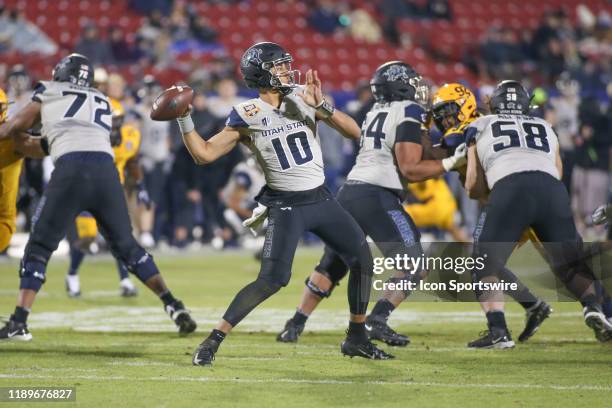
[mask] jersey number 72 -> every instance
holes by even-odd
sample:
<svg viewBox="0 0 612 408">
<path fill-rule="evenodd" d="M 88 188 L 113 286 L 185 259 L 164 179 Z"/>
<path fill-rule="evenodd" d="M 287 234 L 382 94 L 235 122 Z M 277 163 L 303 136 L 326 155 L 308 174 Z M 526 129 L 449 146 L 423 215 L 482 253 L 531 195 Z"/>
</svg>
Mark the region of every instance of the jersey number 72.
<svg viewBox="0 0 612 408">
<path fill-rule="evenodd" d="M 99 96 L 93 96 L 95 103 L 100 106 L 95 109 L 94 113 L 93 122 L 98 125 L 109 131 L 111 130 L 111 125 L 104 121 L 104 116 L 111 116 L 111 112 L 110 105 L 107 100 Z M 85 92 L 71 91 L 63 91 L 62 96 L 74 95 L 75 98 L 62 118 L 72 118 L 77 114 L 88 98 L 89 94 Z"/>
</svg>

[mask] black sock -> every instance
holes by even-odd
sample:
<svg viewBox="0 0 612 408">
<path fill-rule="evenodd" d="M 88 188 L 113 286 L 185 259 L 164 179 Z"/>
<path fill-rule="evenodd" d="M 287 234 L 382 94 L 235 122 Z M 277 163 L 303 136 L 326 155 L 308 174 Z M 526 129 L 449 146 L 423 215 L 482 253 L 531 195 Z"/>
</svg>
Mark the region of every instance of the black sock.
<svg viewBox="0 0 612 408">
<path fill-rule="evenodd" d="M 12 320 L 19 323 L 26 323 L 30 310 L 27 309 L 22 307 L 17 306 L 14 313 L 12 317 Z"/>
<path fill-rule="evenodd" d="M 521 300 L 517 302 L 526 310 L 531 308 L 540 302 L 539 299 L 535 298 L 533 299 L 535 300 Z M 524 290 L 530 294 L 532 293 L 527 289 Z M 522 297 L 522 294 L 520 294 L 519 297 L 521 299 L 525 299 Z"/>
<path fill-rule="evenodd" d="M 525 309 L 528 309 L 534 306 L 539 300 L 520 280 L 512 271 L 507 268 L 502 268 L 499 273 L 499 278 L 511 283 L 515 283 L 517 286 L 517 290 L 508 290 L 504 292 L 513 298 L 517 302 Z"/>
<path fill-rule="evenodd" d="M 352 322 L 350 320 L 347 336 L 353 339 L 360 341 L 367 341 L 368 338 L 367 335 L 365 327 L 365 322 L 360 323 Z"/>
<path fill-rule="evenodd" d="M 507 330 L 504 312 L 503 311 L 493 310 L 495 311 L 490 311 L 486 313 L 486 317 L 490 328 L 495 328 Z"/>
<path fill-rule="evenodd" d="M 583 307 L 592 307 L 598 309 L 600 309 L 600 307 L 598 303 L 597 304 L 597 299 L 595 294 L 584 295 L 580 300 L 580 304 L 581 303 Z"/>
<path fill-rule="evenodd" d="M 226 336 L 226 334 L 221 331 L 217 329 L 213 329 L 208 337 L 208 338 L 213 340 L 215 341 L 219 344 L 223 341 Z"/>
<path fill-rule="evenodd" d="M 304 325 L 307 320 L 309 316 L 305 314 L 298 309 L 292 318 L 295 324 L 300 325 Z"/>
<path fill-rule="evenodd" d="M 173 303 L 177 300 L 172 294 L 169 290 L 159 295 L 159 297 L 162 301 L 164 304 L 164 306 L 166 306 Z"/>
<path fill-rule="evenodd" d="M 395 308 L 395 306 L 390 302 L 386 299 L 380 299 L 375 305 L 371 313 L 372 315 L 379 316 L 383 317 L 385 321 L 388 319 L 391 313 Z"/>
</svg>

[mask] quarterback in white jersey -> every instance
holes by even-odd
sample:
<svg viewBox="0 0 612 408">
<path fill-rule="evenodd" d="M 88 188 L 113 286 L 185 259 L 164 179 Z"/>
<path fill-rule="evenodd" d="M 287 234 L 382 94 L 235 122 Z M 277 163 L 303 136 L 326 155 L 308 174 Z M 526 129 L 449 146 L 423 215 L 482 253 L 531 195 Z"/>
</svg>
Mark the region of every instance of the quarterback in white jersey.
<svg viewBox="0 0 612 408">
<path fill-rule="evenodd" d="M 276 43 L 264 42 L 255 44 L 246 50 L 240 62 L 240 68 L 247 86 L 258 90 L 260 96 L 234 106 L 222 131 L 206 141 L 197 133 L 189 115 L 178 118 L 185 144 L 197 164 L 210 163 L 230 151 L 239 141 L 246 144 L 254 153 L 264 172 L 266 184 L 256 199 L 262 206 L 255 211 L 254 219 L 269 218 L 262 255 L 261 269 L 257 278 L 238 293 L 217 326 L 195 351 L 192 361 L 194 365 L 209 365 L 227 333 L 260 303 L 288 284 L 294 255 L 298 242 L 304 231 L 311 231 L 342 256 L 349 265 L 350 273 L 348 292 L 350 311 L 349 329 L 340 350 L 345 354 L 373 359 L 392 358 L 369 341 L 365 327 L 365 315 L 369 299 L 372 270 L 372 257 L 362 230 L 325 187 L 321 149 L 316 132 L 316 120 L 323 120 L 347 138 L 360 138 L 360 128 L 351 117 L 337 110 L 323 99 L 320 81 L 316 71 L 309 70 L 306 74 L 306 83 L 304 87 L 297 85 L 299 72 L 291 68 L 292 56 Z"/>
<path fill-rule="evenodd" d="M 79 213 L 86 210 L 94 216 L 114 255 L 118 259 L 163 301 L 165 309 L 178 327 L 181 334 L 194 332 L 196 325 L 181 301 L 172 296 L 152 258 L 134 239 L 123 191 L 114 162 L 110 138 L 112 124 L 110 103 L 105 95 L 91 87 L 93 80 L 93 67 L 84 55 L 70 54 L 62 59 L 55 67 L 52 74 L 53 80 L 38 83 L 30 102 L 11 119 L 0 127 L 0 139 L 12 137 L 25 153 L 40 156 L 50 154 L 54 161 L 55 167 L 48 185 L 36 211 L 30 236 L 22 259 L 20 271 L 20 292 L 15 311 L 5 326 L 0 329 L 0 340 L 15 340 L 28 341 L 32 339 L 26 324 L 27 318 L 38 292 L 46 280 L 46 266 L 51 256 Z M 42 138 L 27 137 L 24 133 L 39 121 L 42 125 Z"/>
<path fill-rule="evenodd" d="M 551 126 L 543 120 L 529 116 L 529 94 L 521 84 L 515 81 L 503 81 L 496 86 L 490 101 L 491 114 L 480 118 L 469 125 L 465 132 L 466 141 L 470 146 L 468 152 L 468 165 L 465 186 L 472 198 L 484 197 L 490 189 L 489 201 L 482 213 L 474 235 L 474 257 L 485 257 L 485 268 L 473 274 L 474 282 L 485 289 L 476 291 L 487 317 L 489 330 L 484 336 L 467 345 L 474 348 L 504 348 L 515 347 L 507 327 L 504 315 L 503 291 L 486 289 L 486 284 L 499 282 L 499 270 L 504 267 L 516 244 L 526 228 L 532 228 L 542 243 L 550 259 L 555 273 L 584 307 L 585 323 L 593 329 L 598 338 L 612 339 L 612 327 L 602 312 L 594 291 L 594 276 L 585 262 L 581 247 L 581 240 L 574 222 L 567 191 L 561 181 L 562 167 L 557 136 Z"/>
<path fill-rule="evenodd" d="M 365 234 L 372 239 L 387 259 L 405 256 L 420 257 L 423 253 L 420 243 L 420 235 L 413 221 L 403 208 L 401 203 L 407 183 L 436 177 L 465 163 L 465 145 L 457 149 L 456 155 L 442 160 L 422 160 L 423 148 L 421 144 L 421 132 L 425 130 L 426 113 L 423 105 L 428 101 L 428 88 L 423 83 L 419 74 L 409 65 L 400 61 L 391 61 L 382 65 L 376 70 L 370 83 L 376 103 L 367 114 L 361 130 L 361 144 L 355 164 L 337 195 L 338 201 L 355 219 Z M 282 342 L 296 342 L 303 330 L 306 320 L 323 298 L 328 297 L 332 290 L 347 273 L 348 268 L 341 256 L 327 246 L 323 256 L 306 283 L 302 299 L 297 311 L 276 338 Z M 376 304 L 367 320 L 366 328 L 371 339 L 380 340 L 392 346 L 406 346 L 410 338 L 394 331 L 386 322 L 392 311 L 410 294 L 409 290 L 388 291 Z M 421 271 L 400 270 L 391 279 L 396 282 L 415 282 L 421 278 Z"/>
</svg>

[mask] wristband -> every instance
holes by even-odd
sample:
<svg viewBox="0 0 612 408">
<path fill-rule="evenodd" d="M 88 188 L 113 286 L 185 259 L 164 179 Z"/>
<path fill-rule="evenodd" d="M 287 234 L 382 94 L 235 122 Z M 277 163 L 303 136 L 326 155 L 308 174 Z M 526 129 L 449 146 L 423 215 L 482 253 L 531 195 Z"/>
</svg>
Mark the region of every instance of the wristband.
<svg viewBox="0 0 612 408">
<path fill-rule="evenodd" d="M 315 107 L 317 113 L 318 113 L 324 118 L 322 119 L 327 119 L 331 117 L 333 115 L 335 111 L 335 107 L 329 103 L 324 99 Z"/>
<path fill-rule="evenodd" d="M 190 114 L 185 115 L 187 116 L 179 117 L 178 116 L 177 121 L 182 134 L 185 134 L 190 132 L 194 130 L 195 128 L 193 121 Z"/>
</svg>

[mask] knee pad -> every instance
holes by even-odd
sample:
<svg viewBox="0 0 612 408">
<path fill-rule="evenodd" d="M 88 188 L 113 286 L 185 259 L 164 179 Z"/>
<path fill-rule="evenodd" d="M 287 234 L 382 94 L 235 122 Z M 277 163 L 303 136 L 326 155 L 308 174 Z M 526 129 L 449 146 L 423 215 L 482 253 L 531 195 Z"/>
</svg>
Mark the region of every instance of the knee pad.
<svg viewBox="0 0 612 408">
<path fill-rule="evenodd" d="M 402 282 L 414 282 L 418 283 L 421 279 L 420 273 L 414 273 L 414 274 L 407 272 L 403 272 L 403 276 L 399 277 L 397 276 L 393 276 L 387 280 L 387 282 L 396 284 Z M 404 285 L 402 292 L 406 297 L 412 292 L 408 289 L 408 285 Z"/>
<path fill-rule="evenodd" d="M 339 283 L 332 281 L 332 285 L 329 290 L 323 290 L 318 287 L 315 283 L 310 280 L 310 277 L 306 278 L 305 283 L 306 287 L 314 294 L 320 297 L 321 298 L 326 298 L 330 296 L 334 288 Z"/>
<path fill-rule="evenodd" d="M 21 263 L 19 272 L 20 280 L 20 289 L 29 289 L 38 292 L 46 280 L 46 264 L 40 261 L 28 260 Z"/>
<path fill-rule="evenodd" d="M 129 272 L 133 273 L 141 282 L 145 282 L 155 275 L 159 274 L 159 270 L 153 260 L 153 258 L 150 254 L 143 250 L 141 250 L 139 256 L 133 257 L 129 260 L 125 264 Z"/>
</svg>

